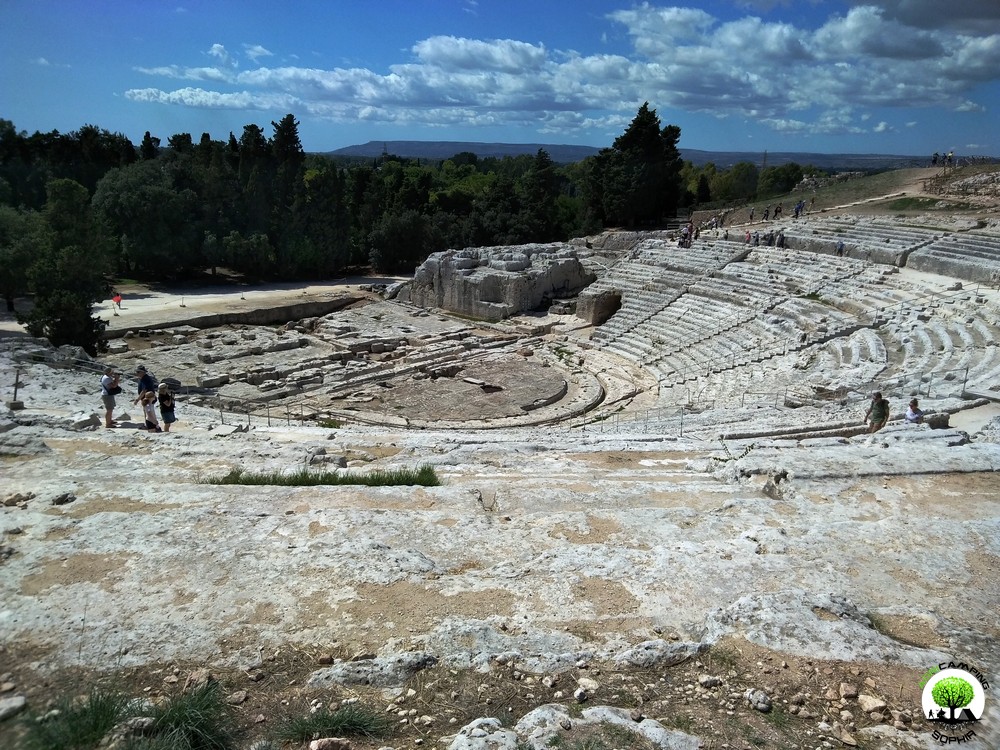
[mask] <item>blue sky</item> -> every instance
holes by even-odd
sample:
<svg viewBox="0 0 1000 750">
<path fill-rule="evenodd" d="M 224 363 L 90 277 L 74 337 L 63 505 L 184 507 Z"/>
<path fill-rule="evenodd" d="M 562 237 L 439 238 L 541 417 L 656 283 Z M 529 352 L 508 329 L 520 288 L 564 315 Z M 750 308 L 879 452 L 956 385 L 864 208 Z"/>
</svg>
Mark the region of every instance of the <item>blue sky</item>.
<svg viewBox="0 0 1000 750">
<path fill-rule="evenodd" d="M 681 127 L 681 149 L 925 154 L 952 149 L 958 155 L 1000 155 L 1000 0 L 714 0 L 673 4 L 603 0 L 305 0 L 280 3 L 270 0 L 3 0 L 0 30 L 0 115 L 23 131 L 71 131 L 89 123 L 127 136 L 137 145 L 146 129 L 163 140 L 178 132 L 224 140 L 254 122 L 271 135 L 271 122 L 293 113 L 306 151 L 324 151 L 371 140 L 451 140 L 609 145 L 647 100 L 663 122 Z"/>
</svg>

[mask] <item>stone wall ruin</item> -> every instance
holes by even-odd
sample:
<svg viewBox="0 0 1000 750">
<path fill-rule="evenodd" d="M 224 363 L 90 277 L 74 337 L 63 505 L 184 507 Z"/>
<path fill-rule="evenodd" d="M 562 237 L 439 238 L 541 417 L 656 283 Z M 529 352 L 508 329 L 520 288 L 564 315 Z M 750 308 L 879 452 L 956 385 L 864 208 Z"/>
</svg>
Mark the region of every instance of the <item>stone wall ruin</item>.
<svg viewBox="0 0 1000 750">
<path fill-rule="evenodd" d="M 551 243 L 503 247 L 470 248 L 433 253 L 416 271 L 413 280 L 399 291 L 398 299 L 426 308 L 439 308 L 461 315 L 493 322 L 505 319 L 522 312 L 547 308 L 552 300 L 571 297 L 595 280 L 596 276 L 580 262 L 573 247 L 564 243 Z"/>
</svg>

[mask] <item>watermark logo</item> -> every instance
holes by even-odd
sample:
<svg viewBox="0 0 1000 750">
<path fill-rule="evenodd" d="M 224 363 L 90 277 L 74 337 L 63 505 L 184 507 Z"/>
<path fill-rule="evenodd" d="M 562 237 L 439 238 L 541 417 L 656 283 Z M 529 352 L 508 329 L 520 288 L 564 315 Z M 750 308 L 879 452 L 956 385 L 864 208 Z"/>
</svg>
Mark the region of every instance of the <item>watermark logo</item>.
<svg viewBox="0 0 1000 750">
<path fill-rule="evenodd" d="M 975 667 L 963 662 L 943 662 L 925 672 L 921 682 L 922 690 L 922 712 L 925 719 L 936 724 L 933 733 L 934 740 L 942 744 L 970 742 L 976 735 L 974 727 L 983 715 L 989 684 L 984 674 Z"/>
</svg>

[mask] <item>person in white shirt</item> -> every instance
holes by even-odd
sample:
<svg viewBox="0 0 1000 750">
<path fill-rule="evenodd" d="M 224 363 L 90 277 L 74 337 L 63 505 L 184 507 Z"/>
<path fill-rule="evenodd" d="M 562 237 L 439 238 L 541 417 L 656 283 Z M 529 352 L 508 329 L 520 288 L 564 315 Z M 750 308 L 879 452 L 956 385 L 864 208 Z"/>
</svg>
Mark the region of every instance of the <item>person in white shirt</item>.
<svg viewBox="0 0 1000 750">
<path fill-rule="evenodd" d="M 923 423 L 924 413 L 919 407 L 918 401 L 915 397 L 909 403 L 905 416 L 906 423 L 918 424 Z"/>
<path fill-rule="evenodd" d="M 122 392 L 119 385 L 120 373 L 116 373 L 111 367 L 105 369 L 104 374 L 101 379 L 101 396 L 102 402 L 105 408 L 105 424 L 106 428 L 112 428 L 117 425 L 112 418 L 113 411 L 116 405 L 115 394 Z"/>
</svg>

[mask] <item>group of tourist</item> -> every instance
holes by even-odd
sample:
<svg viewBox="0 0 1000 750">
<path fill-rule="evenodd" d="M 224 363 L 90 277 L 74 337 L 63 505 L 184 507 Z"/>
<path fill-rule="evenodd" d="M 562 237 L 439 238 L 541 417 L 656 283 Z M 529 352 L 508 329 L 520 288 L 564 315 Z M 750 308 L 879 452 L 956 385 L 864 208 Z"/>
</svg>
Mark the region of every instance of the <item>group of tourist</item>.
<svg viewBox="0 0 1000 750">
<path fill-rule="evenodd" d="M 166 383 L 157 383 L 144 365 L 140 365 L 136 368 L 137 386 L 137 397 L 132 401 L 134 405 L 141 405 L 144 417 L 144 430 L 155 433 L 169 432 L 171 426 L 176 420 L 174 395 Z M 113 428 L 118 426 L 118 422 L 112 417 L 116 403 L 115 396 L 122 392 L 120 381 L 122 374 L 108 366 L 101 379 L 101 397 L 105 410 L 105 428 Z M 161 418 L 164 426 L 159 427 Z M 159 416 L 156 414 L 159 407 Z"/>
<path fill-rule="evenodd" d="M 875 392 L 872 397 L 870 405 L 864 417 L 866 423 L 870 423 L 868 433 L 874 433 L 880 430 L 887 424 L 890 414 L 889 402 L 883 396 L 881 392 Z M 920 409 L 918 399 L 912 398 L 904 415 L 905 424 L 921 424 L 924 420 L 924 411 Z"/>
<path fill-rule="evenodd" d="M 690 248 L 693 241 L 698 239 L 700 235 L 700 229 L 695 227 L 692 221 L 688 221 L 680 230 L 680 237 L 678 242 L 678 246 L 684 248 Z"/>
<path fill-rule="evenodd" d="M 944 154 L 940 154 L 936 152 L 932 155 L 931 166 L 937 166 L 939 163 L 943 166 L 948 167 L 953 165 L 954 157 L 954 152 L 951 150 Z"/>
<path fill-rule="evenodd" d="M 763 236 L 763 241 L 765 245 L 774 247 L 785 248 L 785 237 L 782 230 L 778 230 L 777 234 L 773 229 Z M 759 232 L 755 230 L 751 233 L 749 229 L 747 229 L 744 236 L 744 244 L 751 244 L 755 247 L 760 246 L 762 238 Z"/>
</svg>

